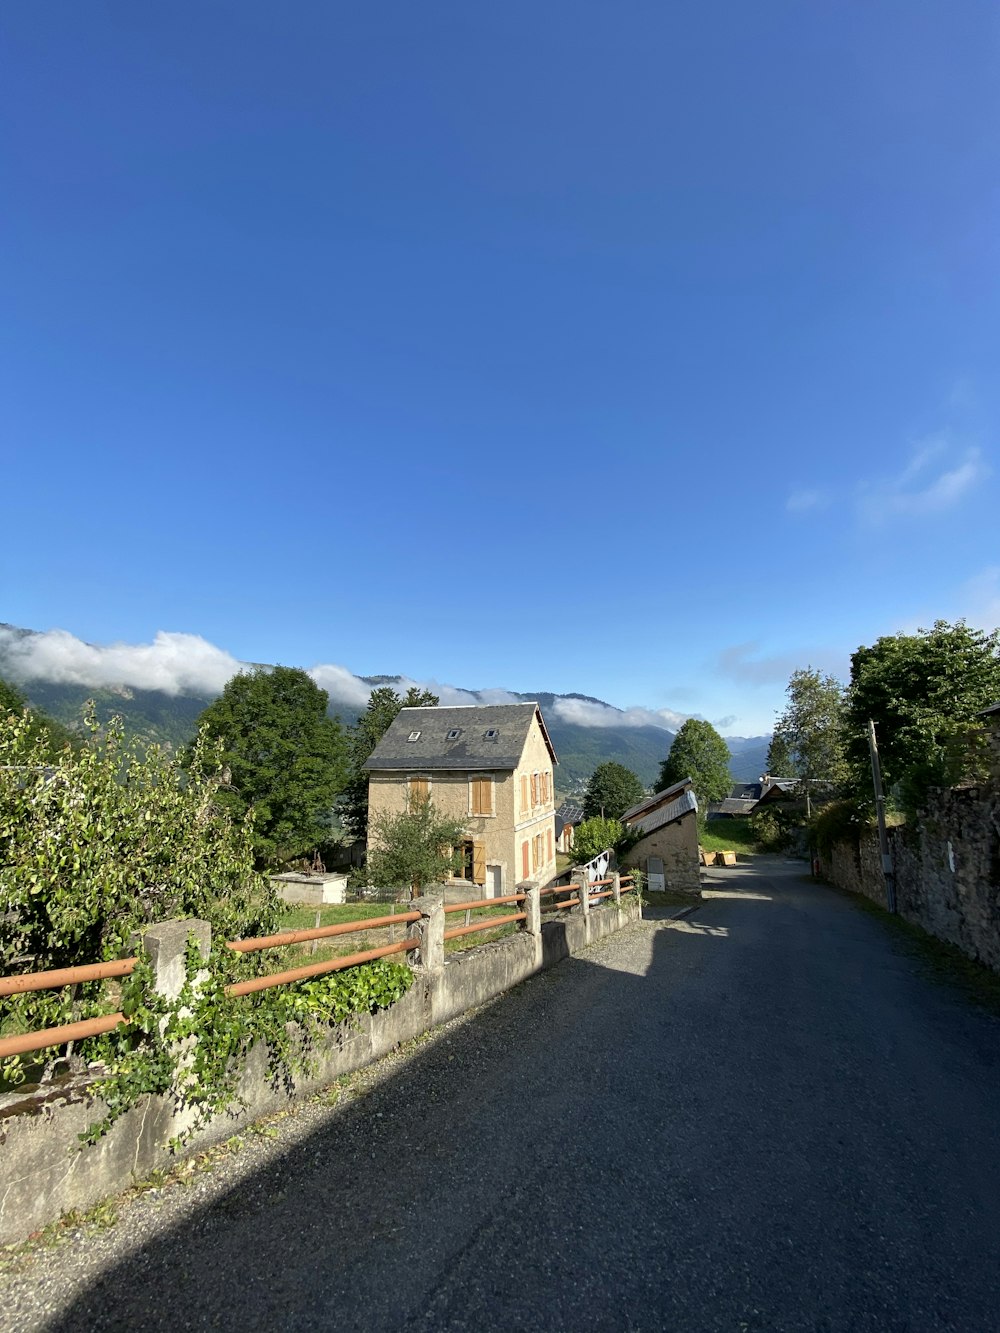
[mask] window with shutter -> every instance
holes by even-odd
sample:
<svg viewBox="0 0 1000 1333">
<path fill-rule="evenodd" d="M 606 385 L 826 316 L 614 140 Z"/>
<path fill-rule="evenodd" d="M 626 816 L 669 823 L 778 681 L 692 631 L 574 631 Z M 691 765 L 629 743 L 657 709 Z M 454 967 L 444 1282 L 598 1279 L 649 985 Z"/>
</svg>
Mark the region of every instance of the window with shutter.
<svg viewBox="0 0 1000 1333">
<path fill-rule="evenodd" d="M 486 875 L 485 845 L 477 842 L 473 846 L 473 880 L 478 885 L 485 885 Z"/>
<path fill-rule="evenodd" d="M 521 809 L 523 813 L 527 813 L 530 809 L 529 786 L 528 775 L 522 774 L 520 778 Z"/>
<path fill-rule="evenodd" d="M 493 814 L 493 779 L 489 777 L 477 777 L 470 780 L 470 808 L 472 815 L 489 816 Z"/>
<path fill-rule="evenodd" d="M 430 790 L 430 785 L 428 777 L 416 776 L 410 776 L 408 780 L 409 790 L 411 801 L 424 801 L 429 798 Z"/>
<path fill-rule="evenodd" d="M 531 775 L 531 799 L 533 807 L 539 804 L 539 774 L 536 772 Z"/>
</svg>

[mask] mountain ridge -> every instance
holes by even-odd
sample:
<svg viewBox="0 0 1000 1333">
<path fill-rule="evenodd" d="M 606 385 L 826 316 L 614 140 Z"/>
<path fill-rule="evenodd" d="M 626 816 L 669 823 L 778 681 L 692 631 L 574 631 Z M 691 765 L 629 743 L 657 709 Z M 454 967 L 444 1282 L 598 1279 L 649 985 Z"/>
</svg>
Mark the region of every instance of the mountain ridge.
<svg viewBox="0 0 1000 1333">
<path fill-rule="evenodd" d="M 594 697 L 579 693 L 504 691 L 512 698 L 540 703 L 559 763 L 555 782 L 561 793 L 579 792 L 597 765 L 612 760 L 632 769 L 646 786 L 653 785 L 675 734 L 671 729 L 650 724 L 614 723 L 614 715 L 625 711 Z M 34 678 L 19 679 L 0 636 L 0 676 L 15 682 L 30 704 L 69 726 L 78 724 L 83 706 L 92 699 L 99 719 L 104 723 L 115 715 L 121 716 L 128 733 L 177 748 L 194 735 L 198 716 L 220 691 L 147 689 L 126 683 L 96 687 Z M 762 773 L 768 737 L 729 738 L 733 781 L 753 781 Z M 588 725 L 562 718 L 556 706 L 558 700 L 585 703 L 608 711 L 602 725 Z M 336 684 L 326 683 L 330 714 L 339 716 L 345 725 L 352 725 L 363 710 L 355 695 L 338 694 Z M 369 686 L 386 685 L 404 691 L 411 682 L 405 676 L 382 674 L 352 678 Z M 0 623 L 19 643 L 38 632 Z M 496 691 L 455 691 L 473 698 Z"/>
</svg>

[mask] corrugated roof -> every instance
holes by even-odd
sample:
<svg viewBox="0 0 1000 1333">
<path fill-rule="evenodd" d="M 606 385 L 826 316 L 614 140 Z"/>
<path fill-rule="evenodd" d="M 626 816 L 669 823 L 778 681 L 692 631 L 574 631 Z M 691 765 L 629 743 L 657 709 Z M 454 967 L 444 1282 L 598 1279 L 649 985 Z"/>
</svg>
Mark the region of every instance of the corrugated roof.
<svg viewBox="0 0 1000 1333">
<path fill-rule="evenodd" d="M 689 790 L 667 805 L 656 809 L 645 816 L 631 821 L 631 826 L 645 835 L 680 818 L 690 812 L 696 812 L 698 808 L 697 798 L 693 790 Z"/>
<path fill-rule="evenodd" d="M 558 763 L 536 702 L 514 704 L 402 708 L 363 767 L 367 771 L 513 770 L 519 763 L 533 718 L 537 715 L 544 739 L 554 763 Z"/>
<path fill-rule="evenodd" d="M 692 779 L 688 777 L 660 791 L 627 809 L 621 817 L 622 822 L 629 822 L 636 816 L 647 810 L 651 810 L 665 801 L 669 801 L 684 789 L 693 785 Z"/>
</svg>

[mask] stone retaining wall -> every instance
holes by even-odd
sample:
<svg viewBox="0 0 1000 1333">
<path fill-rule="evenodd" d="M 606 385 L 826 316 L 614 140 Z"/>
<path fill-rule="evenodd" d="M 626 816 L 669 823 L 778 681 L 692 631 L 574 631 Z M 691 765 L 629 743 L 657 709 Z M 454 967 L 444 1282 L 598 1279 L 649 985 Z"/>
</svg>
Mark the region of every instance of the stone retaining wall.
<svg viewBox="0 0 1000 1333">
<path fill-rule="evenodd" d="M 927 808 L 913 825 L 890 830 L 890 849 L 895 870 L 898 913 L 933 935 L 962 949 L 968 955 L 1000 972 L 1000 794 L 993 786 L 961 788 L 931 793 Z M 866 830 L 858 839 L 841 842 L 821 859 L 821 871 L 833 884 L 887 905 L 876 832 Z"/>
</svg>

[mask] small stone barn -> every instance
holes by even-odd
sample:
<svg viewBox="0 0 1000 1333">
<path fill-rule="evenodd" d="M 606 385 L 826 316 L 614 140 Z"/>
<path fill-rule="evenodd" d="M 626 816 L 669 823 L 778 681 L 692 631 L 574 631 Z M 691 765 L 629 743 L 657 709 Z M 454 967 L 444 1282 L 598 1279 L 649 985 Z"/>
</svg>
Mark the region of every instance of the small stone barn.
<svg viewBox="0 0 1000 1333">
<path fill-rule="evenodd" d="M 654 892 L 657 887 L 696 894 L 700 892 L 699 849 L 697 815 L 698 805 L 691 778 L 687 778 L 631 807 L 622 817 L 622 823 L 642 834 L 639 841 L 623 859 L 627 866 L 639 868 L 650 878 L 649 889 Z"/>
</svg>

